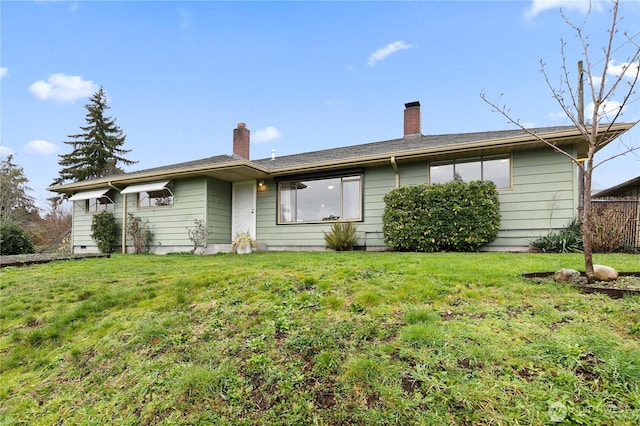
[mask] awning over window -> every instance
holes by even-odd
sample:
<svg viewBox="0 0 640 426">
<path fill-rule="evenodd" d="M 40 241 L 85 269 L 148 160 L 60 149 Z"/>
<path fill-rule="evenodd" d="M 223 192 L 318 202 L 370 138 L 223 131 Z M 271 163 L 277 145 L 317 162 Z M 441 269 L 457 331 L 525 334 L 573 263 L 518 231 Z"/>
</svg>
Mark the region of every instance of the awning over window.
<svg viewBox="0 0 640 426">
<path fill-rule="evenodd" d="M 131 185 L 125 188 L 121 192 L 121 194 L 127 194 L 145 192 L 162 191 L 160 190 L 168 189 L 167 187 L 170 181 L 163 181 L 159 182 L 145 183 L 143 184 Z"/>
<path fill-rule="evenodd" d="M 108 192 L 110 188 L 104 188 L 100 189 L 87 191 L 82 191 L 75 194 L 68 199 L 71 201 L 79 201 L 91 199 L 95 199 L 104 197 L 107 192 Z"/>
</svg>

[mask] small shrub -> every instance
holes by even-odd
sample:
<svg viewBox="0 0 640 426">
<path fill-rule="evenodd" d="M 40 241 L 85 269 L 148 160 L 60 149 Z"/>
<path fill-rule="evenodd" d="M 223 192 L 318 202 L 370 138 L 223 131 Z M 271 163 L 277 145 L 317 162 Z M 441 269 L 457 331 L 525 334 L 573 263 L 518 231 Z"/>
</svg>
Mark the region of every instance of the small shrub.
<svg viewBox="0 0 640 426">
<path fill-rule="evenodd" d="M 631 214 L 626 214 L 618 207 L 614 205 L 608 206 L 606 204 L 601 206 L 594 206 L 592 213 L 592 229 L 593 233 L 592 244 L 593 251 L 597 253 L 610 253 L 620 251 L 625 244 L 625 234 L 627 231 L 629 221 L 632 219 Z"/>
<path fill-rule="evenodd" d="M 338 251 L 344 251 L 353 249 L 353 247 L 359 241 L 359 237 L 356 235 L 357 229 L 353 222 L 334 222 L 329 233 L 323 231 L 326 247 Z"/>
<path fill-rule="evenodd" d="M 144 224 L 141 218 L 136 216 L 128 212 L 127 232 L 133 241 L 134 252 L 137 254 L 146 253 L 150 252 L 150 247 L 153 237 L 153 233 L 149 230 L 146 221 Z"/>
<path fill-rule="evenodd" d="M 242 252 L 246 249 L 250 248 L 255 250 L 257 247 L 257 243 L 251 236 L 247 230 L 243 232 L 238 232 L 235 237 L 232 243 L 231 250 L 236 252 L 238 251 Z"/>
<path fill-rule="evenodd" d="M 383 218 L 383 230 L 385 242 L 397 250 L 426 252 L 441 251 L 477 251 L 481 247 L 495 240 L 498 234 L 500 223 L 499 200 L 494 183 L 489 181 L 475 181 L 471 182 L 453 181 L 444 184 L 405 186 L 391 191 L 384 196 L 385 208 Z"/>
<path fill-rule="evenodd" d="M 574 219 L 562 230 L 555 233 L 550 233 L 546 236 L 541 237 L 531 242 L 530 245 L 533 248 L 543 252 L 566 253 L 583 252 L 582 224 L 578 219 Z"/>
<path fill-rule="evenodd" d="M 192 249 L 190 253 L 194 254 L 198 247 L 203 245 L 206 241 L 207 235 L 207 231 L 205 225 L 204 220 L 198 219 L 194 219 L 194 227 L 191 228 L 187 228 L 188 236 L 190 240 L 194 244 Z"/>
<path fill-rule="evenodd" d="M 0 228 L 0 255 L 30 254 L 35 252 L 35 248 L 28 234 L 20 227 L 14 224 L 3 224 Z"/>
<path fill-rule="evenodd" d="M 96 242 L 98 249 L 103 253 L 112 253 L 117 243 L 117 226 L 115 217 L 112 212 L 104 211 L 93 216 L 91 227 L 91 236 Z"/>
</svg>

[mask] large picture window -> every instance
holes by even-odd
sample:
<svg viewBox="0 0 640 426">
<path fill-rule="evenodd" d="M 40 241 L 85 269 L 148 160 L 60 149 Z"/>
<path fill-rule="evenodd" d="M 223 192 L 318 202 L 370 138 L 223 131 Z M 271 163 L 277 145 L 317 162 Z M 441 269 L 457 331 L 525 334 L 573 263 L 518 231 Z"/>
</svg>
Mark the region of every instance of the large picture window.
<svg viewBox="0 0 640 426">
<path fill-rule="evenodd" d="M 494 182 L 496 188 L 503 189 L 511 187 L 511 179 L 510 156 L 501 156 L 485 157 L 465 159 L 461 159 L 443 162 L 431 162 L 429 169 L 430 184 L 441 183 L 445 183 L 454 180 L 461 180 L 467 182 L 475 180 L 490 181 Z"/>
<path fill-rule="evenodd" d="M 279 182 L 278 187 L 279 204 L 278 209 L 278 224 L 309 223 L 341 220 L 345 221 L 357 221 L 362 220 L 362 175 L 357 175 L 344 176 Z"/>
</svg>

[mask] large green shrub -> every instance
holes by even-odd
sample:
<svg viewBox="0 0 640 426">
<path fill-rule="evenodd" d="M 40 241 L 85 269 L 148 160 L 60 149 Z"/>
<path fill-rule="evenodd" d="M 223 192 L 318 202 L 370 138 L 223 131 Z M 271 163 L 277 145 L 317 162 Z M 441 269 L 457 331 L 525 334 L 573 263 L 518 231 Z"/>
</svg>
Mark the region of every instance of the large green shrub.
<svg viewBox="0 0 640 426">
<path fill-rule="evenodd" d="M 4 224 L 0 226 L 0 255 L 30 254 L 35 252 L 35 248 L 28 234 L 20 227 L 14 224 Z"/>
<path fill-rule="evenodd" d="M 114 250 L 117 243 L 117 226 L 115 217 L 112 212 L 103 211 L 93 216 L 91 227 L 91 237 L 96 241 L 98 249 L 103 253 L 112 253 Z"/>
<path fill-rule="evenodd" d="M 384 196 L 385 206 L 383 221 L 384 242 L 398 250 L 430 252 L 437 251 L 475 251 L 496 239 L 500 225 L 499 200 L 495 186 L 492 182 L 475 181 L 471 182 L 452 181 L 444 184 L 405 186 L 391 191 Z"/>
</svg>

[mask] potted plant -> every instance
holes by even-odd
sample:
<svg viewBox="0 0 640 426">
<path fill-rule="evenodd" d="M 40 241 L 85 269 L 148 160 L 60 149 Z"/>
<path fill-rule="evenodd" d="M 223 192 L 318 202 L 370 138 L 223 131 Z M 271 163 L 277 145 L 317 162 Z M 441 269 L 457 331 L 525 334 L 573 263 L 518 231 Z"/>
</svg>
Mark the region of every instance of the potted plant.
<svg viewBox="0 0 640 426">
<path fill-rule="evenodd" d="M 247 254 L 252 252 L 252 249 L 256 249 L 257 247 L 256 241 L 254 240 L 248 232 L 240 232 L 236 234 L 236 235 L 232 243 L 231 249 L 239 254 Z"/>
</svg>

